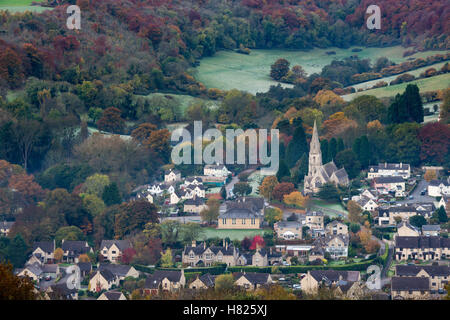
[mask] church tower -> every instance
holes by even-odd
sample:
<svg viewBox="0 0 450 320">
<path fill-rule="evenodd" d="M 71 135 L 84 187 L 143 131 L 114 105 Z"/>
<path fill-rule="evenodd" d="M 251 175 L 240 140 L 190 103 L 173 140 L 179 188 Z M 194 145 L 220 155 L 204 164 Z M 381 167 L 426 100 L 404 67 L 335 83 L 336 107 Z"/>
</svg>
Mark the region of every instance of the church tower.
<svg viewBox="0 0 450 320">
<path fill-rule="evenodd" d="M 309 160 L 309 167 L 308 176 L 315 176 L 322 166 L 322 159 L 321 146 L 319 140 L 316 122 L 315 120 L 314 123 L 313 133 L 310 145 Z"/>
</svg>

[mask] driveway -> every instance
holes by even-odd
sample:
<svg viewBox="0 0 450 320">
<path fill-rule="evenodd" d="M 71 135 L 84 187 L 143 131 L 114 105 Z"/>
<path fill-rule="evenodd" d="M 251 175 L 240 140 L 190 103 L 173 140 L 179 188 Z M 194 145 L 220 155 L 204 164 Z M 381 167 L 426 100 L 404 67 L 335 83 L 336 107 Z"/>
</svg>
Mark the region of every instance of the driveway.
<svg viewBox="0 0 450 320">
<path fill-rule="evenodd" d="M 426 180 L 420 180 L 418 184 L 411 194 L 414 197 L 411 200 L 407 198 L 407 199 L 399 201 L 396 202 L 401 203 L 408 203 L 427 202 L 435 202 L 435 198 L 427 195 L 422 195 L 420 194 L 422 190 L 427 189 L 429 184 Z"/>
</svg>

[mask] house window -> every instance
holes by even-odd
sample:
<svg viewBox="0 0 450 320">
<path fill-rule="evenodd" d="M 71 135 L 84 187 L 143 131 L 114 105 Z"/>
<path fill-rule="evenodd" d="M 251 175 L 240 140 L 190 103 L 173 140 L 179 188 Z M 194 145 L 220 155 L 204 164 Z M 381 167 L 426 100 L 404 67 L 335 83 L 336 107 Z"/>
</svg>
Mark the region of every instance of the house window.
<svg viewBox="0 0 450 320">
<path fill-rule="evenodd" d="M 223 218 L 222 220 L 222 224 L 226 224 L 226 218 Z"/>
<path fill-rule="evenodd" d="M 236 223 L 236 218 L 233 218 L 232 220 L 232 224 L 235 225 Z"/>
<path fill-rule="evenodd" d="M 255 218 L 252 218 L 251 220 L 251 224 L 254 225 L 255 223 Z"/>
<path fill-rule="evenodd" d="M 189 256 L 189 258 L 193 259 L 194 258 L 194 254 L 192 253 L 190 253 Z"/>
<path fill-rule="evenodd" d="M 242 219 L 242 224 L 245 224 L 246 219 Z"/>
</svg>

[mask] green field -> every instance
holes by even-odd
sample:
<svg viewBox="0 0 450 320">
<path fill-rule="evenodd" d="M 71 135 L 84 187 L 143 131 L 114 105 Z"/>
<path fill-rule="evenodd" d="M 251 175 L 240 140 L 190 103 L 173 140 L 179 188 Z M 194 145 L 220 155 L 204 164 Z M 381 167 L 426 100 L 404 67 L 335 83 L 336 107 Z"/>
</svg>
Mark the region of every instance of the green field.
<svg viewBox="0 0 450 320">
<path fill-rule="evenodd" d="M 353 55 L 357 55 L 361 58 L 369 58 L 372 62 L 379 57 L 384 56 L 397 63 L 404 62 L 410 57 L 417 58 L 442 53 L 442 51 L 430 51 L 417 53 L 409 57 L 403 57 L 403 53 L 406 49 L 398 46 L 383 48 L 365 48 L 360 52 L 352 52 L 353 47 L 346 49 L 333 48 L 306 50 L 252 50 L 250 55 L 241 54 L 231 51 L 219 51 L 212 57 L 203 58 L 200 63 L 200 66 L 196 68 L 194 74 L 197 80 L 201 81 L 206 87 L 210 88 L 214 87 L 224 90 L 229 90 L 235 88 L 253 93 L 267 91 L 271 85 L 275 85 L 278 83 L 270 79 L 269 75 L 270 71 L 270 66 L 279 58 L 285 58 L 291 62 L 291 66 L 298 64 L 301 65 L 308 74 L 320 72 L 323 67 L 335 59 L 341 59 Z M 326 51 L 335 51 L 336 55 L 327 55 Z M 292 86 L 286 84 L 282 86 Z"/>
<path fill-rule="evenodd" d="M 246 237 L 251 238 L 257 235 L 259 235 L 263 236 L 263 235 L 265 231 L 263 229 L 241 230 L 229 230 L 210 228 L 203 228 L 204 232 L 201 237 L 201 238 L 198 239 L 199 241 L 217 237 L 223 239 L 227 237 L 231 239 L 232 240 L 241 240 L 245 238 Z"/>
<path fill-rule="evenodd" d="M 52 8 L 41 7 L 37 6 L 31 6 L 33 0 L 0 0 L 0 10 L 7 10 L 13 13 L 20 12 L 30 11 L 35 12 L 41 12 L 47 10 L 51 10 Z M 34 2 L 41 2 L 38 0 L 34 0 Z"/>
<path fill-rule="evenodd" d="M 390 97 L 394 96 L 398 93 L 403 93 L 405 89 L 408 84 L 416 84 L 419 88 L 421 92 L 431 91 L 436 90 L 448 88 L 450 87 L 450 74 L 448 73 L 432 77 L 416 80 L 409 82 L 396 85 L 379 88 L 358 92 L 343 96 L 343 100 L 350 101 L 355 98 L 362 95 L 371 95 L 375 96 L 379 98 L 384 97 Z"/>
<path fill-rule="evenodd" d="M 315 210 L 319 210 L 323 211 L 323 213 L 330 216 L 331 217 L 335 217 L 339 215 L 343 215 L 346 216 L 348 215 L 348 211 L 339 203 L 329 203 L 325 201 L 318 199 L 312 199 L 311 204 L 310 202 L 311 209 Z"/>
</svg>

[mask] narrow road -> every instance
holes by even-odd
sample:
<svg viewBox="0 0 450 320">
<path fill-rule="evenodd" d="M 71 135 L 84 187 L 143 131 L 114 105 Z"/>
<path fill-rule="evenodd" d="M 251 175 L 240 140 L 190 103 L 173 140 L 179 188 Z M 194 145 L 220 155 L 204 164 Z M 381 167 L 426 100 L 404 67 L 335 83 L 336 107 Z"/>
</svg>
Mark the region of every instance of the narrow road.
<svg viewBox="0 0 450 320">
<path fill-rule="evenodd" d="M 382 270 L 381 275 L 382 281 L 387 278 L 389 279 L 391 279 L 387 277 L 387 274 L 389 270 L 390 266 L 392 262 L 394 251 L 394 247 L 389 246 L 388 251 L 388 255 L 386 263 Z"/>
</svg>

